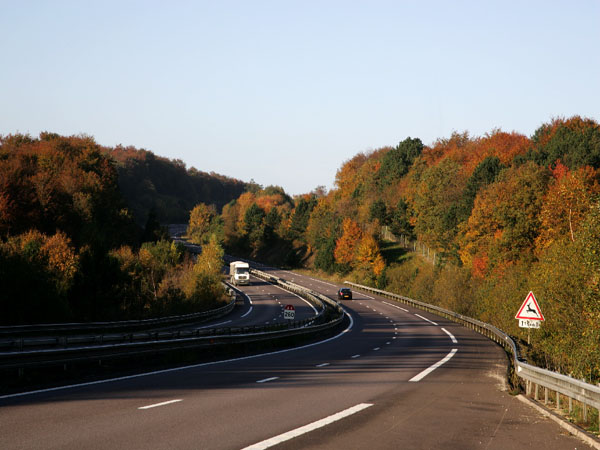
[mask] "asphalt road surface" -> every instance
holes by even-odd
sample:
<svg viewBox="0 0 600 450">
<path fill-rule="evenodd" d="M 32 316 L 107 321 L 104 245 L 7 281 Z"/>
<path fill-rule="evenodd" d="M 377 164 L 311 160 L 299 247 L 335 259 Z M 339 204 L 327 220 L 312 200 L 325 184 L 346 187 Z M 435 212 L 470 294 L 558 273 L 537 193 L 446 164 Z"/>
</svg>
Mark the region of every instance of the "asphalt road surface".
<svg viewBox="0 0 600 450">
<path fill-rule="evenodd" d="M 502 349 L 480 335 L 442 318 L 354 291 L 354 300 L 343 303 L 349 317 L 347 328 L 331 339 L 296 349 L 203 364 L 115 380 L 15 396 L 0 397 L 0 449 L 80 449 L 84 448 L 127 449 L 230 449 L 278 447 L 284 449 L 322 448 L 327 449 L 580 449 L 588 447 L 505 391 L 506 357 Z M 229 320 L 251 324 L 281 320 L 281 305 L 292 302 L 300 316 L 315 314 L 306 302 L 269 284 L 255 280 L 255 284 L 243 288 L 250 298 Z M 333 297 L 339 286 L 280 270 L 277 275 Z"/>
</svg>

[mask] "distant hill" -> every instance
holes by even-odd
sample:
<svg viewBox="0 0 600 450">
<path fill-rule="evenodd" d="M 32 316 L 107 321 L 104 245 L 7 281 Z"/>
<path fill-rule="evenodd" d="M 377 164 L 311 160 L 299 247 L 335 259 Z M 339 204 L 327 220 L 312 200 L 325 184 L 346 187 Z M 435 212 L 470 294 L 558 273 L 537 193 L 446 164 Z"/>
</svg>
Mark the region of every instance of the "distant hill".
<svg viewBox="0 0 600 450">
<path fill-rule="evenodd" d="M 138 224 L 144 226 L 150 212 L 153 208 L 159 223 L 183 223 L 189 220 L 189 211 L 198 203 L 213 204 L 220 212 L 224 205 L 237 198 L 247 189 L 247 183 L 217 174 L 202 172 L 192 167 L 187 169 L 184 162 L 178 159 L 174 160 L 158 156 L 149 151 L 132 147 L 119 146 L 106 149 L 107 154 L 117 162 L 120 189 Z"/>
</svg>

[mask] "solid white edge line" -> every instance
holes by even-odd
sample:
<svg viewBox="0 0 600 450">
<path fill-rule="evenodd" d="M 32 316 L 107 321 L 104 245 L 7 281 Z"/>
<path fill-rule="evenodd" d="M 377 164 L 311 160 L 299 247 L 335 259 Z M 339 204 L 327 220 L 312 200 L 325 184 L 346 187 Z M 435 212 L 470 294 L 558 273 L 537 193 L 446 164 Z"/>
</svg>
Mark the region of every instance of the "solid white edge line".
<svg viewBox="0 0 600 450">
<path fill-rule="evenodd" d="M 441 366 L 452 358 L 458 349 L 452 349 L 452 351 L 441 360 L 431 366 L 420 373 L 409 380 L 409 382 L 417 382 L 421 380 L 429 374 Z"/>
<path fill-rule="evenodd" d="M 266 449 L 297 437 L 323 427 L 337 421 L 361 411 L 374 405 L 372 404 L 366 403 L 362 403 L 317 421 L 271 438 L 244 448 L 243 450 L 259 450 Z"/>
<path fill-rule="evenodd" d="M 227 320 L 229 321 L 222 322 L 215 324 L 200 327 L 194 328 L 197 329 L 212 328 L 217 326 L 226 324 L 232 322 L 232 320 Z"/>
<path fill-rule="evenodd" d="M 253 306 L 250 306 L 250 308 L 246 313 L 241 316 L 240 317 L 240 318 L 244 318 L 245 317 L 251 313 L 253 309 Z"/>
<path fill-rule="evenodd" d="M 438 325 L 437 323 L 430 320 L 420 315 L 415 313 L 415 317 L 416 316 L 432 324 L 437 326 Z"/>
<path fill-rule="evenodd" d="M 238 288 L 234 286 L 231 286 L 234 290 L 238 292 L 243 296 L 245 296 L 248 300 L 250 305 L 252 305 L 252 301 L 251 296 Z M 264 293 L 264 290 L 263 291 Z"/>
<path fill-rule="evenodd" d="M 398 306 L 390 303 L 388 302 L 382 301 L 384 302 L 381 302 L 385 304 L 401 310 L 405 312 L 409 312 L 409 310 Z"/>
<path fill-rule="evenodd" d="M 173 400 L 167 401 L 150 405 L 141 407 L 138 407 L 138 410 L 145 410 L 153 408 L 167 405 L 175 403 L 180 402 L 183 400 L 181 399 L 175 399 Z"/>
<path fill-rule="evenodd" d="M 361 294 L 360 292 L 361 296 L 363 296 L 369 299 L 374 300 L 374 297 L 371 297 L 361 292 Z"/>
<path fill-rule="evenodd" d="M 0 400 L 4 399 L 22 397 L 37 394 L 69 389 L 114 382 L 173 372 L 214 365 L 251 359 L 285 353 L 312 347 L 335 340 L 341 337 L 352 329 L 354 324 L 352 317 L 346 310 L 345 313 L 350 321 L 348 327 L 337 335 L 322 341 L 317 342 L 298 347 L 260 354 L 224 360 L 185 366 L 138 374 L 108 379 L 50 388 L 0 396 Z"/>
<path fill-rule="evenodd" d="M 441 328 L 441 330 L 445 332 L 451 339 L 454 344 L 458 343 L 458 342 L 454 335 L 444 328 Z"/>
<path fill-rule="evenodd" d="M 268 378 L 256 381 L 256 383 L 265 383 L 271 381 L 273 381 L 279 379 L 279 377 L 271 377 L 269 378 Z"/>
<path fill-rule="evenodd" d="M 326 367 L 330 365 L 330 363 L 322 363 L 315 366 L 318 368 Z"/>
</svg>

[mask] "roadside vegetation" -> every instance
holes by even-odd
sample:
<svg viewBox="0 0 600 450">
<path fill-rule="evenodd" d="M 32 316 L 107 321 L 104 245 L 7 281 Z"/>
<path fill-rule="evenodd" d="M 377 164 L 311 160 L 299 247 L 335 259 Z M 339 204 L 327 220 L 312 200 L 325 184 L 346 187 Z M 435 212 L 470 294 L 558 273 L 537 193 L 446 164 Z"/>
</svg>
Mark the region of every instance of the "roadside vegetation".
<svg viewBox="0 0 600 450">
<path fill-rule="evenodd" d="M 594 120 L 578 117 L 558 118 L 539 127 L 531 137 L 495 129 L 480 138 L 457 132 L 426 147 L 418 138 L 407 138 L 397 145 L 359 154 L 342 164 L 336 175 L 335 188 L 328 193 L 322 188 L 292 199 L 279 187 L 258 187 L 226 205 L 218 218 L 226 251 L 285 266 L 309 268 L 337 279 L 346 279 L 374 286 L 434 304 L 489 322 L 525 341 L 528 330 L 520 329 L 514 315 L 531 289 L 536 296 L 546 319 L 540 330 L 532 330 L 528 355 L 539 365 L 594 382 L 600 380 L 600 190 L 600 126 Z M 381 237 L 382 226 L 396 236 L 417 241 L 437 254 L 434 262 Z"/>
<path fill-rule="evenodd" d="M 319 187 L 312 192 L 292 198 L 280 187 L 244 183 L 218 176 L 208 184 L 202 181 L 212 176 L 134 148 L 104 148 L 86 136 L 64 137 L 44 132 L 37 138 L 19 134 L 0 137 L 0 325 L 69 321 L 116 320 L 196 311 L 214 306 L 221 299 L 220 274 L 223 251 L 273 264 L 315 271 L 333 280 L 345 279 L 385 289 L 489 322 L 525 342 L 528 330 L 520 329 L 514 315 L 530 290 L 535 293 L 546 319 L 540 330 L 532 330 L 528 355 L 536 364 L 592 382 L 600 381 L 600 146 L 600 125 L 593 120 L 578 117 L 558 118 L 540 126 L 531 137 L 496 129 L 478 138 L 459 132 L 426 146 L 417 138 L 406 138 L 394 147 L 385 147 L 357 155 L 340 165 L 332 191 Z M 160 224 L 170 221 L 189 222 L 188 236 L 204 248 L 196 261 L 168 239 Z M 399 244 L 410 239 L 436 256 L 429 259 Z"/>
<path fill-rule="evenodd" d="M 0 325 L 39 323 L 136 319 L 199 311 L 215 307 L 223 298 L 223 290 L 220 284 L 222 249 L 216 241 L 206 246 L 205 252 L 195 261 L 179 246 L 167 239 L 166 232 L 159 224 L 155 213 L 148 214 L 143 230 L 136 222 L 121 194 L 117 164 L 110 156 L 112 150 L 100 146 L 89 136 L 64 137 L 51 133 L 42 133 L 38 138 L 22 135 L 0 136 Z"/>
</svg>

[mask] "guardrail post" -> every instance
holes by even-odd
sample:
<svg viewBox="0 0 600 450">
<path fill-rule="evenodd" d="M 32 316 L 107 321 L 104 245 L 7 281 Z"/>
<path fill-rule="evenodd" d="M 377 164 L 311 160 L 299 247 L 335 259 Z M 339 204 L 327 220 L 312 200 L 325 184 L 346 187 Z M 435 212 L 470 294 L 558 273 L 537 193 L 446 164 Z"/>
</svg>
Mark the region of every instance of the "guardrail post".
<svg viewBox="0 0 600 450">
<path fill-rule="evenodd" d="M 588 410 L 588 408 L 586 403 L 582 403 L 583 407 L 583 419 L 584 423 L 587 422 Z"/>
<path fill-rule="evenodd" d="M 572 413 L 573 409 L 573 400 L 570 396 L 569 398 L 569 413 Z"/>
<path fill-rule="evenodd" d="M 539 386 L 536 382 L 535 384 L 535 393 L 534 398 L 537 402 L 539 398 Z"/>
<path fill-rule="evenodd" d="M 549 397 L 548 388 L 544 387 L 545 395 L 545 400 L 544 402 L 546 406 L 548 403 L 548 402 Z"/>
<path fill-rule="evenodd" d="M 560 410 L 560 395 L 561 395 L 557 390 L 556 392 L 556 397 L 557 401 L 556 399 L 557 410 L 561 411 Z"/>
</svg>

